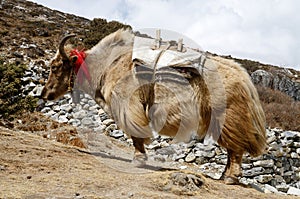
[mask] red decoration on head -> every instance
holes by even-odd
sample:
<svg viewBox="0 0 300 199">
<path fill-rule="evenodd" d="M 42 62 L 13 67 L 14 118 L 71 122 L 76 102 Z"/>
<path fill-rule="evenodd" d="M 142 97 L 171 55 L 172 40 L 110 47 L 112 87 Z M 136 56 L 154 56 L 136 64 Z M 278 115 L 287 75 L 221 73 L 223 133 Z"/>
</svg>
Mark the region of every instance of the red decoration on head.
<svg viewBox="0 0 300 199">
<path fill-rule="evenodd" d="M 83 81 L 83 76 L 85 76 L 89 82 L 91 81 L 90 72 L 89 74 L 88 68 L 85 62 L 86 55 L 84 51 L 79 51 L 78 49 L 74 49 L 70 52 L 70 56 L 77 56 L 77 59 L 75 63 L 74 69 L 76 74 L 78 78 L 78 82 L 81 84 Z"/>
</svg>

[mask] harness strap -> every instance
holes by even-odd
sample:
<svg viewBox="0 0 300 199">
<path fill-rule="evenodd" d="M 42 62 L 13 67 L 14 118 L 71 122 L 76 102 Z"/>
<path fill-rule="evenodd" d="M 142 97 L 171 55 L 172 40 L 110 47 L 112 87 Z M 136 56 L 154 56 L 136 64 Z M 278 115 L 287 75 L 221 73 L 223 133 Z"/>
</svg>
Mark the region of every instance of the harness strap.
<svg viewBox="0 0 300 199">
<path fill-rule="evenodd" d="M 161 50 L 155 58 L 154 62 L 153 60 L 152 68 L 154 69 L 152 77 L 152 82 L 156 81 L 155 80 L 155 76 L 157 69 L 157 64 L 162 54 L 168 50 L 171 46 L 171 43 L 168 43 L 168 44 L 165 48 Z"/>
</svg>

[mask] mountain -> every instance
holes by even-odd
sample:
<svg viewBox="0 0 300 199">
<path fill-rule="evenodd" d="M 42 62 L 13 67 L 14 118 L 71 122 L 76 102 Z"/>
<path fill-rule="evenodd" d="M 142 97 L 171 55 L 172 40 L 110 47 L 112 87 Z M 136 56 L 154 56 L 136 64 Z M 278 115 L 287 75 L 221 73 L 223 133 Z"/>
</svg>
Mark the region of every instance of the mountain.
<svg viewBox="0 0 300 199">
<path fill-rule="evenodd" d="M 38 78 L 36 78 L 34 83 L 44 82 L 47 77 L 47 70 L 46 66 L 48 62 L 55 54 L 57 44 L 62 36 L 69 33 L 75 33 L 78 37 L 70 42 L 83 48 L 89 48 L 94 45 L 105 36 L 123 27 L 130 28 L 130 26 L 122 24 L 116 21 L 108 21 L 104 19 L 99 19 L 89 20 L 85 18 L 50 9 L 29 1 L 19 0 L 5 0 L 1 2 L 0 17 L 0 60 L 3 63 L 11 63 L 28 65 L 31 66 L 33 61 L 38 61 L 43 69 L 44 73 Z M 300 108 L 299 103 L 294 103 L 294 101 L 300 101 L 300 72 L 295 70 L 281 67 L 264 64 L 256 61 L 246 60 L 229 56 L 221 56 L 225 59 L 232 59 L 241 64 L 247 70 L 253 81 L 258 87 L 260 96 L 264 104 L 264 108 L 267 116 L 268 124 L 273 127 L 278 126 L 282 128 L 300 129 L 297 121 L 292 125 L 289 123 L 284 125 L 284 121 L 296 121 L 300 116 Z M 274 107 L 278 107 L 282 102 L 285 106 L 280 109 L 289 110 L 296 109 L 295 116 L 287 116 L 292 119 L 276 119 L 277 121 L 273 123 L 274 118 L 288 118 L 284 114 L 290 114 L 289 111 L 273 111 Z M 264 96 L 267 94 L 272 95 L 275 100 L 269 101 L 270 96 Z M 278 100 L 279 96 L 285 100 Z M 220 56 L 215 54 L 210 53 L 211 55 Z"/>
</svg>

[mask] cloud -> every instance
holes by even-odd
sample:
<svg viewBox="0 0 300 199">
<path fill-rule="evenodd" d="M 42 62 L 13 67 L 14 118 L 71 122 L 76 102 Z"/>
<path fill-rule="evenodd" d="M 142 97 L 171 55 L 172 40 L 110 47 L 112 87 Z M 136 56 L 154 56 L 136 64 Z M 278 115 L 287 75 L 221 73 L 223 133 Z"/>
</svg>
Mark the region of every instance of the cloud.
<svg viewBox="0 0 300 199">
<path fill-rule="evenodd" d="M 240 58 L 245 58 L 282 66 L 295 68 L 300 70 L 300 25 L 300 15 L 298 14 L 300 7 L 300 1 L 294 0 L 253 0 L 249 1 L 231 0 L 191 0 L 187 1 L 179 0 L 112 0 L 114 1 L 96 0 L 79 1 L 73 0 L 54 0 L 50 1 L 46 0 L 34 0 L 44 5 L 66 12 L 76 14 L 90 19 L 97 18 L 105 18 L 109 20 L 117 20 L 130 25 L 135 29 L 148 28 L 157 28 L 173 30 L 187 36 L 196 42 L 205 50 L 220 54 L 230 55 Z"/>
</svg>

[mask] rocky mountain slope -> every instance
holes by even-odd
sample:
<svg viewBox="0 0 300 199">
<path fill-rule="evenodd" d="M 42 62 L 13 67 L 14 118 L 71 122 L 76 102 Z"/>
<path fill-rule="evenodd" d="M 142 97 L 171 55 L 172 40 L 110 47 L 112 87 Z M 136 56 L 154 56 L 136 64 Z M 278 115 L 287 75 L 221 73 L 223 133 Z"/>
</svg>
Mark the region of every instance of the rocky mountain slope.
<svg viewBox="0 0 300 199">
<path fill-rule="evenodd" d="M 0 11 L 0 34 L 1 38 L 0 45 L 0 58 L 5 60 L 23 62 L 27 63 L 34 59 L 39 59 L 46 60 L 52 56 L 56 49 L 54 43 L 58 43 L 59 39 L 64 35 L 68 33 L 75 33 L 79 39 L 76 41 L 78 45 L 82 45 L 85 47 L 90 47 L 106 35 L 121 26 L 116 22 L 111 22 L 108 26 L 106 20 L 99 19 L 92 21 L 78 16 L 72 15 L 49 9 L 35 3 L 28 1 L 17 0 L 13 1 L 9 0 L 2 1 L 2 8 Z M 300 100 L 300 72 L 295 70 L 281 67 L 268 65 L 253 61 L 240 59 L 229 56 L 224 56 L 225 58 L 232 59 L 240 63 L 246 68 L 253 79 L 254 83 L 282 91 L 297 100 Z M 102 23 L 103 30 L 95 30 L 91 35 L 91 29 L 95 23 Z"/>
</svg>

